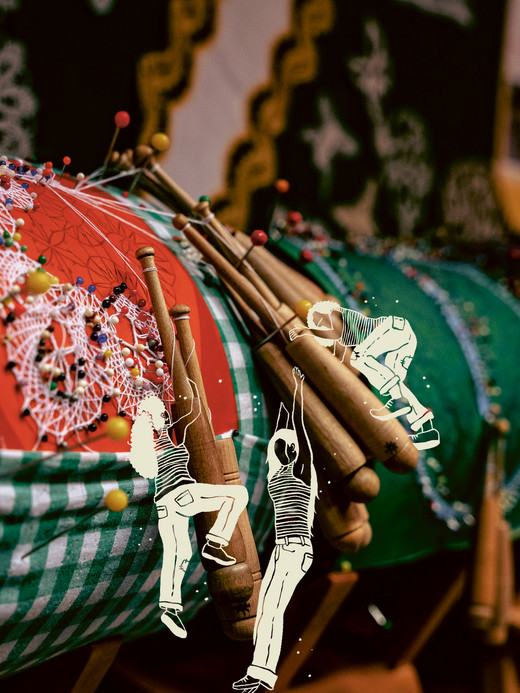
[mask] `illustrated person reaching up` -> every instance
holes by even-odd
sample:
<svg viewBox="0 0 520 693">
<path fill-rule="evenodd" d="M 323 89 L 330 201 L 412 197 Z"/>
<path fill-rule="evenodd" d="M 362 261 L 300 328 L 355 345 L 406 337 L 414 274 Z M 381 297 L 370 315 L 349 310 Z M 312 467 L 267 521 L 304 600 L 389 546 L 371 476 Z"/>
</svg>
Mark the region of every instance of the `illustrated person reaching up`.
<svg viewBox="0 0 520 693">
<path fill-rule="evenodd" d="M 291 415 L 282 403 L 280 407 L 275 432 L 268 443 L 267 456 L 268 469 L 267 486 L 274 508 L 275 518 L 275 545 L 262 584 L 253 639 L 254 645 L 253 659 L 245 676 L 233 684 L 233 690 L 247 693 L 273 689 L 277 679 L 276 671 L 282 644 L 284 613 L 295 589 L 312 564 L 313 552 L 311 540 L 317 490 L 317 478 L 313 463 L 312 449 L 304 424 L 303 382 L 305 377 L 296 366 L 293 373 L 295 384 Z M 296 403 L 299 395 L 300 401 L 300 416 L 296 416 Z"/>
</svg>

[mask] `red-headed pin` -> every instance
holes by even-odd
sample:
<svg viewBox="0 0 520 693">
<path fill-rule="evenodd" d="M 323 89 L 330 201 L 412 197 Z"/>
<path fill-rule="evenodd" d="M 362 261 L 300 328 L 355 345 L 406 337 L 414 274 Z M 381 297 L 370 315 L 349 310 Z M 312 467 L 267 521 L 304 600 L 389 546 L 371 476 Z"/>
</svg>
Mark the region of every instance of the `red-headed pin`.
<svg viewBox="0 0 520 693">
<path fill-rule="evenodd" d="M 259 247 L 264 246 L 267 242 L 268 238 L 266 233 L 262 230 L 253 230 L 250 237 L 251 241 L 251 245 L 244 255 L 242 257 L 236 266 L 237 270 L 243 262 L 248 256 L 254 247 Z"/>
<path fill-rule="evenodd" d="M 119 111 L 114 115 L 115 129 L 107 154 L 103 163 L 103 168 L 106 168 L 112 156 L 116 141 L 119 134 L 120 130 L 126 128 L 130 123 L 130 115 L 125 111 Z"/>
<path fill-rule="evenodd" d="M 68 156 L 64 156 L 62 160 L 63 164 L 63 166 L 59 175 L 58 182 L 60 182 L 63 175 L 66 167 L 71 164 L 71 158 Z"/>
<path fill-rule="evenodd" d="M 300 253 L 300 261 L 305 264 L 313 261 L 314 257 L 312 251 L 309 249 L 303 249 Z"/>
</svg>

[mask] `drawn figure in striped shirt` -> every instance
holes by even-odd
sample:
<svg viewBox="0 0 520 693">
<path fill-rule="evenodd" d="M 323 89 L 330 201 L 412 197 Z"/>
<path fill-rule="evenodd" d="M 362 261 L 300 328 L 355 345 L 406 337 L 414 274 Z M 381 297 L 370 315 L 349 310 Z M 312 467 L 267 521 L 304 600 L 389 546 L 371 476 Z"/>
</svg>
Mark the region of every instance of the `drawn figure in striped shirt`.
<svg viewBox="0 0 520 693">
<path fill-rule="evenodd" d="M 424 406 L 404 382 L 417 347 L 417 338 L 407 319 L 396 316 L 368 317 L 357 311 L 342 307 L 334 301 L 326 300 L 315 303 L 307 313 L 307 328 L 303 326 L 293 328 L 289 334 L 291 340 L 304 336 L 313 336 L 317 342 L 327 347 L 332 347 L 335 354 L 343 361 L 350 351 L 350 364 L 364 375 L 372 386 L 387 400 L 381 408 L 369 411 L 373 417 L 383 421 L 405 415 L 412 432 L 410 439 L 419 450 L 428 449 L 439 446 L 440 438 L 438 430 L 433 427 L 433 412 Z"/>
<path fill-rule="evenodd" d="M 281 403 L 275 432 L 268 443 L 267 460 L 269 466 L 267 479 L 268 491 L 274 505 L 275 521 L 275 545 L 262 584 L 254 633 L 254 658 L 245 676 L 233 684 L 233 689 L 248 693 L 274 688 L 277 679 L 276 671 L 282 643 L 284 613 L 295 589 L 312 564 L 313 552 L 311 540 L 317 490 L 317 478 L 313 463 L 313 455 L 303 418 L 303 388 L 304 376 L 296 366 L 293 370 L 295 384 L 291 415 Z M 296 415 L 296 406 L 298 398 L 300 402 L 300 413 Z"/>
<path fill-rule="evenodd" d="M 168 430 L 172 424 L 164 405 L 156 395 L 150 395 L 138 404 L 137 417 L 132 427 L 130 461 L 137 473 L 146 478 L 155 478 L 155 500 L 158 516 L 158 527 L 163 545 L 163 560 L 160 583 L 160 598 L 159 605 L 163 612 L 161 619 L 174 635 L 185 639 L 186 630 L 178 614 L 182 609 L 181 587 L 192 553 L 189 531 L 189 518 L 201 512 L 217 512 L 216 520 L 206 536 L 206 542 L 201 552 L 202 556 L 224 566 L 233 565 L 237 559 L 227 554 L 225 550 L 241 513 L 247 505 L 248 495 L 245 487 L 237 485 L 216 485 L 196 482 L 188 470 L 190 456 L 184 440 L 177 445 L 172 442 Z M 191 410 L 186 416 L 192 417 L 184 431 L 200 416 L 200 410 L 195 413 Z M 197 386 L 190 380 L 192 387 Z"/>
</svg>

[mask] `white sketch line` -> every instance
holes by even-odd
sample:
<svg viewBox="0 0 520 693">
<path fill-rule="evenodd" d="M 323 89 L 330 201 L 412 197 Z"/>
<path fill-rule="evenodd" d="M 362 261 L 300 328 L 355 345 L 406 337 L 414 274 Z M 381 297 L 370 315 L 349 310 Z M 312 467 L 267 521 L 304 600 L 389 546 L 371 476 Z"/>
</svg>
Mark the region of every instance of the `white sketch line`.
<svg viewBox="0 0 520 693">
<path fill-rule="evenodd" d="M 275 432 L 269 442 L 267 451 L 268 473 L 268 491 L 274 505 L 275 519 L 275 545 L 262 584 L 254 633 L 254 653 L 252 662 L 245 676 L 233 684 L 233 689 L 247 693 L 255 693 L 264 689 L 273 690 L 277 680 L 276 669 L 281 651 L 284 613 L 296 587 L 312 564 L 313 552 L 311 540 L 315 501 L 317 493 L 317 480 L 310 443 L 303 421 L 303 388 L 304 376 L 296 366 L 293 373 L 295 384 L 291 415 L 281 403 Z M 300 416 L 296 417 L 296 403 L 299 395 L 300 401 Z"/>
<path fill-rule="evenodd" d="M 341 307 L 336 301 L 325 300 L 315 303 L 307 313 L 307 329 L 303 326 L 293 328 L 289 334 L 291 340 L 304 336 L 312 336 L 322 345 L 333 348 L 334 353 L 344 361 L 348 348 L 353 348 L 349 363 L 362 373 L 387 401 L 381 408 L 369 411 L 373 417 L 382 421 L 405 416 L 412 431 L 410 439 L 419 450 L 434 448 L 440 443 L 440 434 L 432 425 L 434 416 L 432 411 L 424 406 L 404 382 L 413 359 L 418 341 L 407 319 L 397 316 L 368 317 L 357 311 Z M 340 316 L 342 328 L 341 336 L 337 332 L 334 325 L 334 313 Z"/>
<path fill-rule="evenodd" d="M 202 556 L 223 566 L 233 565 L 237 560 L 225 551 L 239 517 L 247 504 L 248 494 L 245 487 L 236 485 L 216 485 L 196 482 L 188 470 L 190 456 L 184 440 L 179 445 L 174 445 L 168 433 L 171 421 L 163 403 L 156 395 L 151 395 L 138 404 L 138 415 L 132 427 L 130 461 L 137 473 L 144 477 L 155 479 L 155 499 L 158 516 L 158 528 L 163 545 L 163 561 L 161 573 L 159 605 L 164 611 L 160 619 L 176 637 L 186 638 L 186 630 L 178 613 L 182 611 L 182 584 L 192 551 L 189 535 L 189 519 L 200 512 L 218 512 L 213 525 L 206 535 L 206 542 L 201 552 Z M 200 415 L 200 408 L 198 413 L 191 412 L 192 417 L 186 428 Z"/>
</svg>

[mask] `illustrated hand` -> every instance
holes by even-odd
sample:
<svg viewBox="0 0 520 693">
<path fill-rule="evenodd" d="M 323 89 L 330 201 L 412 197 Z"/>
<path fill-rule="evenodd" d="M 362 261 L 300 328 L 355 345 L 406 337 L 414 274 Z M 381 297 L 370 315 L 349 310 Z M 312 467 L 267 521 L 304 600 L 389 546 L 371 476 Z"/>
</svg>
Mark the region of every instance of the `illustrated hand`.
<svg viewBox="0 0 520 693">
<path fill-rule="evenodd" d="M 294 366 L 292 370 L 293 376 L 294 379 L 297 384 L 299 380 L 303 381 L 305 378 L 305 376 L 297 366 Z"/>
<path fill-rule="evenodd" d="M 289 337 L 291 341 L 302 335 L 299 334 L 302 329 L 306 329 L 302 325 L 298 325 L 293 328 L 290 329 L 289 333 Z"/>
</svg>

